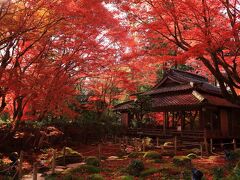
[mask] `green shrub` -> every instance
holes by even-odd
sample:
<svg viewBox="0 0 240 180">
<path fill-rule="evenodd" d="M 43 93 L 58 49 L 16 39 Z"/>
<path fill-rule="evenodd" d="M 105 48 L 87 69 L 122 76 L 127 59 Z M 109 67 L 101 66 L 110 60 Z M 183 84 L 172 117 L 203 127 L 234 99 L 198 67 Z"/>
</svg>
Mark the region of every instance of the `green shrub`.
<svg viewBox="0 0 240 180">
<path fill-rule="evenodd" d="M 92 175 L 91 175 L 86 179 L 91 180 L 103 180 L 105 179 L 101 176 L 103 175 L 98 174 L 94 174 Z"/>
<path fill-rule="evenodd" d="M 240 149 L 238 149 L 234 151 L 230 151 L 228 155 L 228 157 L 225 157 L 229 160 L 231 160 L 235 161 L 236 160 L 240 160 Z"/>
<path fill-rule="evenodd" d="M 74 175 L 69 175 L 71 174 L 67 175 L 61 178 L 62 180 L 85 180 L 83 179 L 85 178 Z M 56 180 L 60 179 L 60 178 L 56 178 Z M 53 180 L 51 179 L 50 179 L 48 180 Z"/>
<path fill-rule="evenodd" d="M 81 165 L 75 168 L 64 171 L 64 174 L 74 174 L 81 173 L 79 174 L 86 173 L 100 173 L 100 168 L 90 165 L 86 165 L 88 164 L 84 165 Z"/>
<path fill-rule="evenodd" d="M 160 170 L 155 168 L 151 168 L 147 169 L 141 172 L 140 175 L 142 177 L 146 177 L 156 173 L 160 172 Z"/>
<path fill-rule="evenodd" d="M 161 159 L 162 158 L 161 154 L 155 151 L 149 151 L 145 153 L 143 157 L 147 159 L 154 159 L 152 160 L 157 159 Z"/>
<path fill-rule="evenodd" d="M 142 156 L 146 153 L 142 152 L 133 152 L 129 154 L 128 157 L 131 158 L 135 158 L 144 157 Z"/>
<path fill-rule="evenodd" d="M 162 159 L 154 159 L 154 161 L 153 159 L 154 163 L 162 163 L 163 162 Z"/>
<path fill-rule="evenodd" d="M 213 179 L 218 180 L 224 177 L 224 173 L 223 168 L 219 167 L 215 167 L 215 169 L 214 167 L 212 171 L 213 177 Z"/>
<path fill-rule="evenodd" d="M 98 167 L 100 166 L 100 162 L 98 158 L 94 156 L 90 156 L 86 158 L 85 161 L 87 165 L 90 165 Z"/>
<path fill-rule="evenodd" d="M 45 179 L 46 180 L 57 180 L 59 175 L 57 174 L 52 174 L 48 175 L 44 177 Z"/>
<path fill-rule="evenodd" d="M 189 170 L 187 170 L 183 172 L 183 179 L 186 180 L 192 180 L 192 172 Z"/>
<path fill-rule="evenodd" d="M 191 159 L 189 157 L 185 156 L 175 156 L 174 155 L 173 160 L 174 165 L 179 166 L 186 166 L 191 165 Z"/>
<path fill-rule="evenodd" d="M 122 176 L 121 175 L 120 180 L 134 180 L 134 177 L 132 176 Z"/>
<path fill-rule="evenodd" d="M 191 153 L 186 156 L 191 159 L 195 159 L 198 158 L 198 155 L 194 154 L 195 153 Z"/>
<path fill-rule="evenodd" d="M 140 160 L 133 160 L 129 165 L 127 169 L 127 172 L 131 175 L 135 176 L 139 176 L 142 170 L 143 172 L 144 168 L 144 163 Z"/>
<path fill-rule="evenodd" d="M 240 179 L 240 162 L 239 160 L 233 170 L 233 174 Z"/>
<path fill-rule="evenodd" d="M 230 161 L 240 160 L 240 149 L 238 149 L 234 151 L 225 151 L 225 158 Z"/>
</svg>

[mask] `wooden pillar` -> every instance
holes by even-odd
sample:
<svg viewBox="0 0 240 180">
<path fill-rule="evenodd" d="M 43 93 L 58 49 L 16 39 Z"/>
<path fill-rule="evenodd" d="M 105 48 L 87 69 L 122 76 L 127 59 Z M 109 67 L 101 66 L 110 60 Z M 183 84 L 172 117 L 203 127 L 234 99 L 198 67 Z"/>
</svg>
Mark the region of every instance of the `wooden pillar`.
<svg viewBox="0 0 240 180">
<path fill-rule="evenodd" d="M 183 131 L 184 125 L 184 120 L 183 111 L 179 112 L 182 114 L 180 115 L 181 121 L 181 131 Z"/>
<path fill-rule="evenodd" d="M 202 108 L 199 112 L 199 125 L 201 130 L 204 130 L 205 126 L 205 121 L 204 114 L 205 108 Z"/>
<path fill-rule="evenodd" d="M 208 154 L 208 148 L 207 135 L 207 129 L 205 127 L 204 132 L 204 143 L 207 156 Z"/>
<path fill-rule="evenodd" d="M 56 162 L 56 150 L 53 150 L 52 164 L 52 165 L 51 169 L 52 167 L 51 173 L 54 174 L 55 174 Z"/>
<path fill-rule="evenodd" d="M 229 135 L 228 130 L 229 132 L 229 126 L 228 128 L 229 122 L 227 121 L 229 121 L 228 117 L 228 113 L 227 111 L 222 109 L 220 112 L 220 116 L 221 128 L 221 134 L 225 137 Z"/>
<path fill-rule="evenodd" d="M 177 136 L 175 136 L 174 139 L 174 153 L 176 156 L 177 152 Z"/>
<path fill-rule="evenodd" d="M 37 180 L 37 164 L 36 161 L 33 165 L 33 180 Z"/>
<path fill-rule="evenodd" d="M 213 139 L 211 137 L 210 142 L 210 153 L 213 153 Z"/>
<path fill-rule="evenodd" d="M 170 128 L 169 127 L 169 112 L 167 112 L 166 115 L 166 129 Z"/>
<path fill-rule="evenodd" d="M 163 127 L 163 134 L 166 135 L 166 112 L 164 112 L 164 116 Z"/>
<path fill-rule="evenodd" d="M 63 163 L 65 167 L 66 164 L 66 147 L 64 145 L 63 150 Z"/>
<path fill-rule="evenodd" d="M 234 152 L 237 148 L 236 141 L 236 139 L 233 139 L 233 144 Z"/>
<path fill-rule="evenodd" d="M 175 112 L 172 112 L 172 128 L 175 128 Z"/>
<path fill-rule="evenodd" d="M 203 148 L 201 143 L 200 146 L 201 158 L 203 157 Z"/>
<path fill-rule="evenodd" d="M 186 116 L 185 111 L 183 111 L 183 126 L 182 130 L 186 129 L 185 128 L 186 122 L 186 118 L 185 120 Z"/>
</svg>

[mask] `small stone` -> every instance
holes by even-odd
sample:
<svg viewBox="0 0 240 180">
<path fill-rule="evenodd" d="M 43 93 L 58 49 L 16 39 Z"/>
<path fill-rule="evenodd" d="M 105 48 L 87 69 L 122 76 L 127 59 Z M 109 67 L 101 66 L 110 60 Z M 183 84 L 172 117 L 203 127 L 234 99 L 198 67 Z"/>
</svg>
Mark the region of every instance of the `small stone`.
<svg viewBox="0 0 240 180">
<path fill-rule="evenodd" d="M 106 159 L 108 160 L 116 160 L 120 158 L 116 156 L 115 156 L 111 156 Z"/>
<path fill-rule="evenodd" d="M 69 164 L 65 167 L 69 168 L 75 168 L 81 165 L 87 164 L 84 162 L 80 162 L 82 163 L 77 163 Z"/>
</svg>

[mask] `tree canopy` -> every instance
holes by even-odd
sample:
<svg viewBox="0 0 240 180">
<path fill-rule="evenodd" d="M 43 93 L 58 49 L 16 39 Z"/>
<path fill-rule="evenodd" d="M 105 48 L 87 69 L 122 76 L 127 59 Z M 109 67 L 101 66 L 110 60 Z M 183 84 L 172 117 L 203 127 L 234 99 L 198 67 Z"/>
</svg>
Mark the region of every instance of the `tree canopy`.
<svg viewBox="0 0 240 180">
<path fill-rule="evenodd" d="M 126 92 L 131 93 L 138 90 L 142 87 L 152 85 L 157 79 L 157 71 L 165 68 L 169 63 L 187 65 L 196 71 L 213 75 L 220 85 L 223 95 L 230 100 L 239 103 L 239 99 L 237 93 L 240 88 L 239 62 L 240 40 L 240 19 L 239 8 L 240 4 L 238 0 L 203 0 L 199 1 L 191 0 L 126 0 L 120 1 L 112 0 L 108 1 L 100 0 L 61 0 L 48 1 L 40 0 L 7 0 L 0 2 L 0 108 L 0 114 L 6 113 L 10 115 L 14 130 L 20 120 L 40 120 L 50 113 L 55 116 L 65 115 L 72 117 L 77 113 L 69 106 L 72 105 L 78 108 L 93 108 L 95 102 L 100 101 L 105 103 L 107 107 L 112 107 L 117 99 L 126 99 Z M 76 99 L 76 95 L 88 95 L 88 105 L 82 104 Z"/>
<path fill-rule="evenodd" d="M 161 61 L 172 60 L 179 62 L 191 62 L 204 72 L 209 71 L 215 77 L 219 84 L 223 94 L 228 99 L 239 103 L 239 99 L 237 96 L 237 91 L 240 87 L 239 64 L 239 58 L 240 44 L 239 37 L 240 25 L 239 21 L 240 19 L 239 8 L 240 2 L 237 0 L 203 0 L 199 1 L 191 0 L 134 0 L 130 1 L 122 1 L 118 4 L 126 14 L 127 20 L 132 24 L 131 29 L 138 40 L 138 44 L 144 52 Z"/>
</svg>

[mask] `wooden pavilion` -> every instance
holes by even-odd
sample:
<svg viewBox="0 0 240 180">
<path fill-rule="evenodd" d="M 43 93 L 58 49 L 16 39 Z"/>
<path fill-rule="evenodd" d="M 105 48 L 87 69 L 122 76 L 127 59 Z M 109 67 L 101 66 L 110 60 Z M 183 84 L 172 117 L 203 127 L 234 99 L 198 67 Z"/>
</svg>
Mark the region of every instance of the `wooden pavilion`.
<svg viewBox="0 0 240 180">
<path fill-rule="evenodd" d="M 137 134 L 142 134 L 148 136 L 173 135 L 179 135 L 184 136 L 185 135 L 189 137 L 198 136 L 202 137 L 203 135 L 208 138 L 217 139 L 225 139 L 240 138 L 239 128 L 240 130 L 240 106 L 229 101 L 223 97 L 220 88 L 209 83 L 207 78 L 191 73 L 173 69 L 167 71 L 161 81 L 156 84 L 150 91 L 145 92 L 141 94 L 151 97 L 151 108 L 152 112 L 164 112 L 164 118 L 162 128 L 145 129 L 147 128 L 135 129 L 129 128 L 129 124 L 133 117 L 131 109 L 133 108 L 133 101 L 125 102 L 115 106 L 115 110 L 121 113 L 121 120 L 123 125 L 128 128 L 128 133 Z"/>
</svg>

